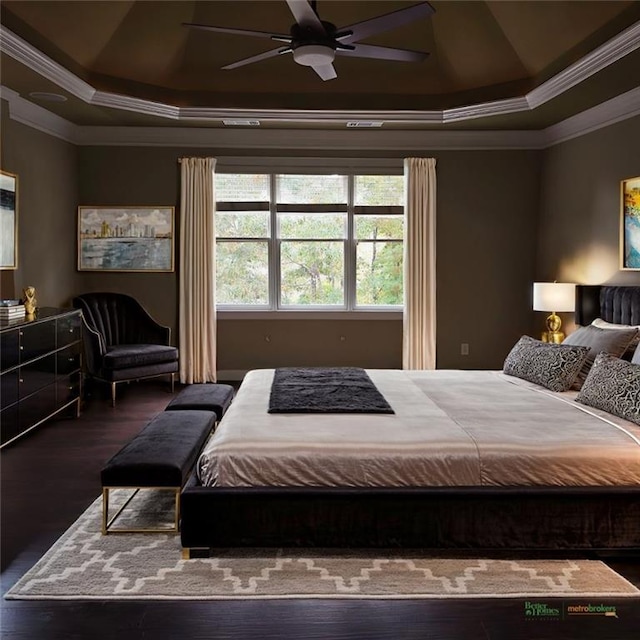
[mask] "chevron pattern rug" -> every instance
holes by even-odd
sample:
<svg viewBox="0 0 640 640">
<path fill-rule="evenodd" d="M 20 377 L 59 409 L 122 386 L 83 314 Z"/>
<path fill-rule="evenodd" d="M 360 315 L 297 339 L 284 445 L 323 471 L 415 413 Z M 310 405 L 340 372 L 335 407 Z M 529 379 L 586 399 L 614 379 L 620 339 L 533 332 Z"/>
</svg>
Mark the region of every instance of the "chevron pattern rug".
<svg viewBox="0 0 640 640">
<path fill-rule="evenodd" d="M 436 558 L 423 553 L 401 550 L 218 549 L 214 558 L 182 560 L 179 536 L 171 534 L 128 534 L 101 536 L 101 501 L 99 497 L 31 570 L 6 593 L 7 599 L 137 600 L 187 599 L 194 600 L 264 598 L 427 598 L 598 597 L 640 597 L 640 590 L 599 561 L 575 560 L 552 560 Z M 138 493 L 117 522 L 121 528 L 155 525 L 165 519 L 170 527 L 172 502 L 168 493 L 147 491 Z M 111 499 L 114 508 L 128 497 L 126 490 L 114 491 Z"/>
</svg>

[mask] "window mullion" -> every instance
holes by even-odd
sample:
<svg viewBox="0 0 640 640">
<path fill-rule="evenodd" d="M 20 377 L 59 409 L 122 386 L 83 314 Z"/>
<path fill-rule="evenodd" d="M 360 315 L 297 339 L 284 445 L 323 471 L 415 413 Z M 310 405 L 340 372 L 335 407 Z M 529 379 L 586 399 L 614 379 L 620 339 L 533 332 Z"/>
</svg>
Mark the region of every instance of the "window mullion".
<svg viewBox="0 0 640 640">
<path fill-rule="evenodd" d="M 345 241 L 345 246 L 344 257 L 345 263 L 344 267 L 345 293 L 345 304 L 348 311 L 353 310 L 356 305 L 356 288 L 355 284 L 356 274 L 356 258 L 355 235 L 354 206 L 354 176 L 349 174 L 348 178 L 347 201 L 347 235 Z"/>
<path fill-rule="evenodd" d="M 271 310 L 278 310 L 280 307 L 281 274 L 280 265 L 280 242 L 278 229 L 277 208 L 277 193 L 276 174 L 271 173 L 270 176 L 270 231 L 269 254 L 269 300 Z"/>
</svg>

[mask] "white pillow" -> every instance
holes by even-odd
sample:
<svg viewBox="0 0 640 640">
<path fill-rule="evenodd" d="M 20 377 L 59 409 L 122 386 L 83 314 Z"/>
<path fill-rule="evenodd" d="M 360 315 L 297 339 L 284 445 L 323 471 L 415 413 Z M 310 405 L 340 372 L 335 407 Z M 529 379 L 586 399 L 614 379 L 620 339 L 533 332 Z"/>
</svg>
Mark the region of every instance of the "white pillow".
<svg viewBox="0 0 640 640">
<path fill-rule="evenodd" d="M 638 356 L 640 353 L 639 344 L 640 346 L 640 325 L 632 325 L 611 323 L 606 321 L 601 318 L 595 318 L 591 324 L 597 328 L 609 330 L 623 330 L 632 328 L 636 328 L 638 332 L 636 336 L 629 344 L 626 351 L 622 356 L 623 359 L 631 361 L 634 356 Z"/>
<path fill-rule="evenodd" d="M 640 330 L 640 325 L 631 325 L 611 323 L 606 321 L 601 318 L 596 318 L 591 324 L 599 328 L 604 329 L 613 329 L 611 330 L 624 329 L 635 328 Z"/>
</svg>

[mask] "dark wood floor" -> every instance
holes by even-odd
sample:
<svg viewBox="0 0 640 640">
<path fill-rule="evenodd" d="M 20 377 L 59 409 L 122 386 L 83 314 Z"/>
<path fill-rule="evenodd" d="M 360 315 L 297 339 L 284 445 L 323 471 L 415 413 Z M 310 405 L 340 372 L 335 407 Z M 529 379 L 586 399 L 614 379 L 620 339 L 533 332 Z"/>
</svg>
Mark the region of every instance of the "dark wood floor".
<svg viewBox="0 0 640 640">
<path fill-rule="evenodd" d="M 568 639 L 622 640 L 640 637 L 640 602 L 621 599 L 602 599 L 603 603 L 616 605 L 618 618 L 591 617 L 544 621 L 524 618 L 524 599 L 418 600 L 301 600 L 119 603 L 115 602 L 2 601 L 0 637 L 15 640 L 155 639 L 278 639 L 282 638 L 394 640 L 459 639 L 469 640 Z M 96 388 L 88 397 L 80 419 L 61 419 L 49 422 L 1 452 L 2 527 L 2 594 L 33 564 L 100 493 L 99 472 L 102 464 L 170 401 L 167 383 L 159 380 L 133 384 L 120 390 L 116 409 L 109 405 L 106 389 Z M 608 563 L 640 587 L 640 561 L 628 558 Z"/>
</svg>

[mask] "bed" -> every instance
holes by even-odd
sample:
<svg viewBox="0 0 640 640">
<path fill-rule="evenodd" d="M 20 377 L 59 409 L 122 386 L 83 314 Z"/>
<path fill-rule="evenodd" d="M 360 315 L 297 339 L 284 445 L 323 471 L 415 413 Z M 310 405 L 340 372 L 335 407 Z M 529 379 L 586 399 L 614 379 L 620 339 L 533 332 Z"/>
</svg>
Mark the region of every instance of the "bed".
<svg viewBox="0 0 640 640">
<path fill-rule="evenodd" d="M 251 546 L 386 547 L 477 549 L 640 549 L 640 426 L 619 416 L 576 402 L 577 391 L 554 392 L 526 380 L 495 371 L 370 371 L 366 372 L 393 409 L 393 414 L 268 414 L 273 369 L 248 373 L 234 401 L 206 448 L 182 493 L 181 545 L 190 553 L 214 547 Z M 585 326 L 598 317 L 611 324 L 640 324 L 640 287 L 578 287 L 576 321 Z"/>
</svg>

